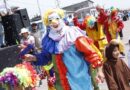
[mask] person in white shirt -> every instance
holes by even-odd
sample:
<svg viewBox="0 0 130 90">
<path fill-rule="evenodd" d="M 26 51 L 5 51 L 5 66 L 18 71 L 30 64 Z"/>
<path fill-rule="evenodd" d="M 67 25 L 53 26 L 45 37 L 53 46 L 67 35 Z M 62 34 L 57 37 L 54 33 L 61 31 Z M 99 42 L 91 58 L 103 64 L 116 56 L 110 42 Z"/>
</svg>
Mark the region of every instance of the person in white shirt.
<svg viewBox="0 0 130 90">
<path fill-rule="evenodd" d="M 34 46 L 35 48 L 35 40 L 34 36 L 31 36 L 29 30 L 26 28 L 22 28 L 20 34 L 22 37 L 20 41 L 20 43 L 19 48 L 23 49 L 27 47 L 28 44 L 30 44 Z"/>
</svg>

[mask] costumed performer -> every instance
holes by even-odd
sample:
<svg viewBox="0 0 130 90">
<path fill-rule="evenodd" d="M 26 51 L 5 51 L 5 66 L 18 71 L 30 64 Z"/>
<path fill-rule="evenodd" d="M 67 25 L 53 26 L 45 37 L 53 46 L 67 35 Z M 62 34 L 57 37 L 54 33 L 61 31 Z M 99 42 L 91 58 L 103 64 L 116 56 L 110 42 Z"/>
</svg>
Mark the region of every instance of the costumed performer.
<svg viewBox="0 0 130 90">
<path fill-rule="evenodd" d="M 55 55 L 55 60 L 53 60 L 56 77 L 56 82 L 55 84 L 56 90 L 92 90 L 91 79 L 89 72 L 89 65 L 90 65 L 94 68 L 99 68 L 98 74 L 97 75 L 97 79 L 99 80 L 103 80 L 103 75 L 102 71 L 100 67 L 102 66 L 102 58 L 98 55 L 101 54 L 100 51 L 97 53 L 96 50 L 98 50 L 94 45 L 91 39 L 90 39 L 82 33 L 82 32 L 79 28 L 72 26 L 66 26 L 63 21 L 62 19 L 63 19 L 64 14 L 63 10 L 59 9 L 50 9 L 46 11 L 44 15 L 44 23 L 46 26 L 50 26 L 50 30 L 47 34 L 42 41 L 42 43 L 44 50 L 45 50 L 53 55 Z M 25 55 L 27 61 L 30 60 L 34 61 L 39 62 L 44 60 L 42 55 L 43 53 L 42 51 L 41 53 L 34 55 L 34 56 L 29 54 Z"/>
</svg>

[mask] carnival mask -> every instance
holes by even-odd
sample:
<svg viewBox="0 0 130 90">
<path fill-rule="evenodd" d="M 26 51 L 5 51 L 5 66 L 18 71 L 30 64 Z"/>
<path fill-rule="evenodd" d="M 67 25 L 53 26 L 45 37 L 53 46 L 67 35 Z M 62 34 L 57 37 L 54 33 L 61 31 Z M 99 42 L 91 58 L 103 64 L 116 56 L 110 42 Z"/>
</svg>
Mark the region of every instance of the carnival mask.
<svg viewBox="0 0 130 90">
<path fill-rule="evenodd" d="M 49 15 L 48 18 L 49 25 L 51 28 L 50 32 L 49 33 L 49 37 L 56 41 L 58 41 L 64 36 L 65 30 L 64 32 L 63 28 L 65 25 L 63 21 L 60 16 L 56 13 L 53 13 Z"/>
</svg>

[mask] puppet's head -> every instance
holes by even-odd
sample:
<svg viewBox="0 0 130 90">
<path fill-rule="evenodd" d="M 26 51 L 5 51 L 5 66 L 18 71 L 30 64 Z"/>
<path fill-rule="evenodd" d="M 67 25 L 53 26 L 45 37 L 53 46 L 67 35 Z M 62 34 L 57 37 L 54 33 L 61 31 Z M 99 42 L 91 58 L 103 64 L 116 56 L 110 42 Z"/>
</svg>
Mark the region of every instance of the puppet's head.
<svg viewBox="0 0 130 90">
<path fill-rule="evenodd" d="M 111 7 L 110 11 L 111 9 L 111 16 L 113 20 L 118 14 L 118 9 L 113 7 Z"/>
<path fill-rule="evenodd" d="M 61 40 L 61 39 L 64 35 L 66 30 L 64 28 L 65 24 L 63 20 L 64 16 L 64 11 L 60 9 L 48 9 L 45 13 L 43 17 L 44 21 L 44 23 L 45 25 L 50 27 L 49 35 L 48 36 L 55 41 L 57 41 Z"/>
<path fill-rule="evenodd" d="M 85 19 L 86 26 L 90 28 L 93 28 L 95 25 L 96 20 L 94 16 L 87 16 Z"/>
<path fill-rule="evenodd" d="M 100 14 L 104 13 L 104 8 L 102 6 L 98 5 L 97 4 L 96 9 Z"/>
<path fill-rule="evenodd" d="M 43 17 L 44 23 L 46 26 L 50 26 L 52 28 L 50 29 L 57 30 L 58 30 L 62 28 L 64 24 L 63 20 L 64 16 L 64 11 L 60 9 L 48 9 L 45 13 Z"/>
</svg>

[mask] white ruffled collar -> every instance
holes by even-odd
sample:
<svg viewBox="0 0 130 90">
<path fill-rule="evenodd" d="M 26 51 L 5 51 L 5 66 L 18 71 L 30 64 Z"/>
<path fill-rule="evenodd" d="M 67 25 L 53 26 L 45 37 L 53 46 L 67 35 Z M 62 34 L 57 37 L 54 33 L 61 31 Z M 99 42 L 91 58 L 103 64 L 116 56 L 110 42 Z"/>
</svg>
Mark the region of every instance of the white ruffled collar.
<svg viewBox="0 0 130 90">
<path fill-rule="evenodd" d="M 57 34 L 56 36 L 53 34 L 55 36 L 51 37 L 54 41 L 54 38 L 56 40 L 57 39 L 58 40 L 59 39 L 58 43 L 56 47 L 57 47 L 59 53 L 62 53 L 69 48 L 70 48 L 71 45 L 73 45 L 76 39 L 81 36 L 86 36 L 86 33 L 77 27 L 71 26 L 72 27 L 68 26 L 64 26 L 62 30 L 63 30 L 63 33 L 60 35 L 58 36 Z"/>
<path fill-rule="evenodd" d="M 63 28 L 66 26 L 64 25 L 63 27 L 58 30 L 53 30 L 51 29 L 49 33 L 49 36 L 52 40 L 57 41 L 61 40 L 64 36 L 66 31 L 66 28 Z"/>
</svg>

